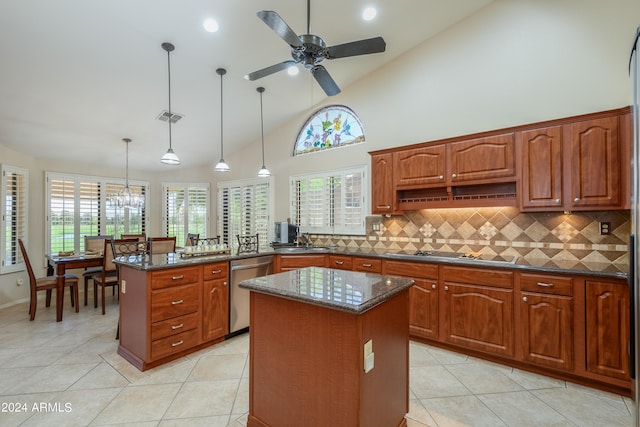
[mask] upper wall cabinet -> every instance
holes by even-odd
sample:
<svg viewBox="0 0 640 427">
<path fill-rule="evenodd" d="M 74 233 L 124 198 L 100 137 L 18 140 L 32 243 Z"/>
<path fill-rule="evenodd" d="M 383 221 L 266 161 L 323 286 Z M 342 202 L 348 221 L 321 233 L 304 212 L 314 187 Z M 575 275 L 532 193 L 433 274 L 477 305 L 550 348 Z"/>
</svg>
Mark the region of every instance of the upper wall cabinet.
<svg viewBox="0 0 640 427">
<path fill-rule="evenodd" d="M 383 153 L 385 154 L 372 155 L 371 159 L 372 179 L 372 185 L 371 189 L 372 197 L 372 214 L 388 214 L 395 213 L 397 206 L 395 189 L 393 183 L 393 157 L 392 153 Z"/>
<path fill-rule="evenodd" d="M 628 176 L 623 165 L 626 158 L 628 163 L 629 128 L 628 115 L 623 114 L 577 121 L 561 125 L 523 131 L 517 134 L 522 153 L 521 205 L 522 211 L 578 211 L 628 208 Z"/>
</svg>

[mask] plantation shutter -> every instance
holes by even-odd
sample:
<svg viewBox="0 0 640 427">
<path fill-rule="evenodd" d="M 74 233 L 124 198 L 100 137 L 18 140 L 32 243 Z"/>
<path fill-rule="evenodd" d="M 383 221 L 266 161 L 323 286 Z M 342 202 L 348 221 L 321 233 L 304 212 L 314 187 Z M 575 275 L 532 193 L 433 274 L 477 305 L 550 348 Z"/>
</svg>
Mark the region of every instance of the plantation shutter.
<svg viewBox="0 0 640 427">
<path fill-rule="evenodd" d="M 0 273 L 4 273 L 16 271 L 24 269 L 24 261 L 18 243 L 18 239 L 22 239 L 26 244 L 27 236 L 27 231 L 28 171 L 23 169 L 6 165 L 2 165 L 2 180 L 0 192 L 2 198 L 0 205 L 2 212 L 1 222 L 3 231 L 2 236 L 0 236 L 1 254 Z"/>
</svg>

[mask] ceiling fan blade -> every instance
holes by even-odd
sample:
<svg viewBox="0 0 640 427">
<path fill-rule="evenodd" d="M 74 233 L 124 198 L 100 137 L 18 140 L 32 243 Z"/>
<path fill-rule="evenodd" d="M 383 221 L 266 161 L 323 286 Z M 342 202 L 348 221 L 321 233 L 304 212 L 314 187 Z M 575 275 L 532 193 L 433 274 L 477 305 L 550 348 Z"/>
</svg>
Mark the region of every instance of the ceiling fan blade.
<svg viewBox="0 0 640 427">
<path fill-rule="evenodd" d="M 303 45 L 298 36 L 278 14 L 273 11 L 257 11 L 257 16 L 279 36 L 291 46 L 301 48 Z"/>
<path fill-rule="evenodd" d="M 337 85 L 326 69 L 326 68 L 320 65 L 312 67 L 311 72 L 313 76 L 328 96 L 332 96 L 336 95 L 341 92 L 340 88 Z"/>
<path fill-rule="evenodd" d="M 374 38 L 361 40 L 333 46 L 327 48 L 327 53 L 326 55 L 327 59 L 331 59 L 348 57 L 368 54 L 384 52 L 386 48 L 386 43 L 382 37 L 376 37 Z"/>
<path fill-rule="evenodd" d="M 283 62 L 261 69 L 246 75 L 245 78 L 252 81 L 265 77 L 269 75 L 286 69 L 296 64 L 296 61 L 288 60 Z"/>
</svg>

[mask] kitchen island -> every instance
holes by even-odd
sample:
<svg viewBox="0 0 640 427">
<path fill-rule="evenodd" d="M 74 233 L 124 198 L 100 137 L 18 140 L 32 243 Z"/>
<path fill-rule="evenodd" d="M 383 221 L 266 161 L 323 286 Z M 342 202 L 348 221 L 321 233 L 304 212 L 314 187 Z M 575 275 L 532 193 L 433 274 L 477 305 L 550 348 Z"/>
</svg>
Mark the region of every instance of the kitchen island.
<svg viewBox="0 0 640 427">
<path fill-rule="evenodd" d="M 250 394 L 248 426 L 406 426 L 405 415 L 408 411 L 408 370 L 409 344 L 408 289 L 414 283 L 412 279 L 315 267 L 301 269 L 244 281 L 239 285 L 251 291 L 250 340 Z"/>
</svg>

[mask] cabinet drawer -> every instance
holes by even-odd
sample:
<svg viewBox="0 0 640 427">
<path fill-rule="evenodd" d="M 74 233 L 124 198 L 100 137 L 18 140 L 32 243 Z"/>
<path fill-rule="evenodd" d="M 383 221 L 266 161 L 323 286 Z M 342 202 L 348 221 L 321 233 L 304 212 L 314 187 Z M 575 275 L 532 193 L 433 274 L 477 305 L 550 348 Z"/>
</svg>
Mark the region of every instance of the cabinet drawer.
<svg viewBox="0 0 640 427">
<path fill-rule="evenodd" d="M 181 316 L 158 322 L 152 324 L 151 329 L 151 340 L 156 340 L 197 328 L 198 324 L 198 313 L 197 312 L 182 316 Z"/>
<path fill-rule="evenodd" d="M 292 269 L 308 267 L 310 266 L 323 267 L 325 266 L 326 256 L 324 255 L 279 255 L 280 261 L 280 266 L 282 270 L 288 269 Z"/>
<path fill-rule="evenodd" d="M 228 263 L 225 262 L 223 263 L 208 264 L 203 266 L 203 280 L 227 279 L 228 275 Z"/>
<path fill-rule="evenodd" d="M 370 258 L 357 257 L 353 257 L 353 263 L 352 268 L 354 271 L 365 272 L 371 272 L 380 274 L 382 270 L 382 260 L 378 259 Z"/>
<path fill-rule="evenodd" d="M 438 278 L 438 265 L 414 262 L 391 261 L 385 260 L 384 265 L 384 274 L 416 278 L 432 279 L 437 280 Z"/>
<path fill-rule="evenodd" d="M 192 330 L 161 339 L 152 341 L 151 346 L 151 360 L 156 359 L 191 348 L 199 344 L 199 333 L 198 329 L 192 329 Z"/>
<path fill-rule="evenodd" d="M 540 293 L 561 295 L 572 296 L 573 292 L 572 279 L 568 277 L 564 277 L 547 275 L 520 274 L 520 289 L 523 291 L 535 292 Z"/>
<path fill-rule="evenodd" d="M 352 268 L 352 262 L 353 260 L 351 256 L 335 255 L 328 255 L 328 263 L 327 267 L 330 268 L 349 270 L 353 269 Z"/>
<path fill-rule="evenodd" d="M 152 289 L 160 289 L 183 285 L 190 283 L 195 283 L 199 281 L 200 267 L 198 266 L 175 269 L 171 269 L 153 272 L 151 273 Z"/>
<path fill-rule="evenodd" d="M 195 312 L 199 310 L 199 301 L 198 284 L 191 284 L 157 291 L 152 291 L 151 300 L 151 319 L 152 323 Z"/>
<path fill-rule="evenodd" d="M 513 272 L 505 271 L 477 269 L 471 268 L 445 267 L 443 269 L 443 277 L 445 281 L 450 281 L 454 282 L 478 285 L 483 285 L 492 287 L 509 288 L 513 288 Z"/>
</svg>

